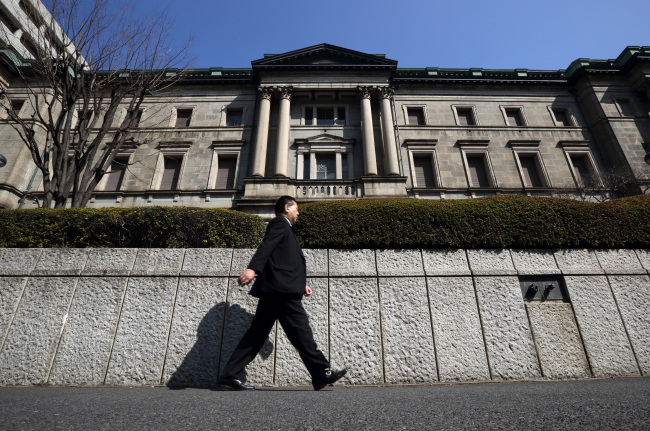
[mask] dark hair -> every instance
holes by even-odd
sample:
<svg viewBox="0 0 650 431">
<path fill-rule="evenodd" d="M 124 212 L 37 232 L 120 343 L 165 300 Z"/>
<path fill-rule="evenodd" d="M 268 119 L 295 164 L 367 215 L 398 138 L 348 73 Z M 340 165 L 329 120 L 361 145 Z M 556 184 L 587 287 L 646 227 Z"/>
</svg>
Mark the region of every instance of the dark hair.
<svg viewBox="0 0 650 431">
<path fill-rule="evenodd" d="M 275 206 L 275 212 L 276 216 L 282 215 L 286 213 L 285 210 L 285 205 L 287 205 L 291 206 L 297 203 L 297 202 L 294 197 L 293 197 L 287 195 L 283 196 L 282 196 L 276 201 Z"/>
</svg>

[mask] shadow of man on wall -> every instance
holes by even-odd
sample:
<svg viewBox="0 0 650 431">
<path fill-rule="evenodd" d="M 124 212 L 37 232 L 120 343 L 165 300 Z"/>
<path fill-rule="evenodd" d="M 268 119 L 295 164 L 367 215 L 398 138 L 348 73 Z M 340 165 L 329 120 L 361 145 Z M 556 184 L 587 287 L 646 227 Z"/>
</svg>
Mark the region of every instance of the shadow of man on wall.
<svg viewBox="0 0 650 431">
<path fill-rule="evenodd" d="M 245 332 L 249 327 L 254 315 L 236 303 L 230 306 L 225 302 L 221 302 L 209 310 L 207 314 L 203 317 L 197 329 L 197 338 L 194 345 L 187 354 L 181 364 L 171 376 L 166 385 L 172 389 L 193 388 L 215 388 L 219 373 L 232 353 Z M 259 355 L 266 360 L 273 352 L 273 344 L 268 337 Z"/>
</svg>

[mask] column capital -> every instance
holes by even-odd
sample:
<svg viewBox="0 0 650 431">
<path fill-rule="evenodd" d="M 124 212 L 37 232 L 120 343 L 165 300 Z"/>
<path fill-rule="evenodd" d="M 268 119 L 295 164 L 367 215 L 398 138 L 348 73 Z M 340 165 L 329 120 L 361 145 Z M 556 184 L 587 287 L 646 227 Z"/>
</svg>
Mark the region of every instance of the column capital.
<svg viewBox="0 0 650 431">
<path fill-rule="evenodd" d="M 260 99 L 262 99 L 271 100 L 271 99 L 273 92 L 273 87 L 261 86 L 258 89 L 258 95 Z"/>
<path fill-rule="evenodd" d="M 359 93 L 359 97 L 363 99 L 370 99 L 372 95 L 373 89 L 373 87 L 369 86 L 359 86 L 358 88 L 357 86 Z"/>
<path fill-rule="evenodd" d="M 389 99 L 393 97 L 394 93 L 394 89 L 390 87 L 379 87 L 380 93 L 382 98 L 387 99 Z"/>
<path fill-rule="evenodd" d="M 293 87 L 291 86 L 282 86 L 277 88 L 280 94 L 280 97 L 284 99 L 291 99 L 293 92 Z"/>
</svg>

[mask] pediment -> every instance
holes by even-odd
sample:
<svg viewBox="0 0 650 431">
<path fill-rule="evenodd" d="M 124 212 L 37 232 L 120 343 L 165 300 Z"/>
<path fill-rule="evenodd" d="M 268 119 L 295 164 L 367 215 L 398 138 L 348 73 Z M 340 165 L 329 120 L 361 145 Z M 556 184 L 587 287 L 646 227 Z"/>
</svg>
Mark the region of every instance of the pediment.
<svg viewBox="0 0 650 431">
<path fill-rule="evenodd" d="M 354 144 L 355 140 L 354 138 L 348 139 L 326 133 L 317 135 L 307 138 L 301 138 L 295 140 L 296 144 L 301 145 L 307 144 L 310 145 L 327 145 L 331 144 L 342 145 L 349 145 Z"/>
<path fill-rule="evenodd" d="M 321 44 L 281 54 L 268 54 L 263 58 L 258 60 L 252 61 L 253 68 L 302 68 L 306 67 L 313 68 L 338 68 L 342 67 L 347 68 L 361 67 L 370 68 L 395 68 L 398 61 L 386 59 L 384 55 L 370 54 L 365 53 L 327 44 Z"/>
</svg>

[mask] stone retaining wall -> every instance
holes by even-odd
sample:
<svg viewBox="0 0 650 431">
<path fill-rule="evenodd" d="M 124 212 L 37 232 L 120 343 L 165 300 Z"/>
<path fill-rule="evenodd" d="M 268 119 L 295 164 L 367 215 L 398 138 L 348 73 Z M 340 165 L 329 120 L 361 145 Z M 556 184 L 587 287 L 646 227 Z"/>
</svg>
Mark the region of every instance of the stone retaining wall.
<svg viewBox="0 0 650 431">
<path fill-rule="evenodd" d="M 350 368 L 344 384 L 360 385 L 451 382 L 549 378 L 554 379 L 650 375 L 650 250 L 305 250 L 313 296 L 304 300 L 319 346 L 335 367 Z M 225 249 L 0 249 L 0 385 L 169 385 L 207 387 L 214 385 L 220 369 L 252 319 L 256 300 L 236 284 L 236 277 L 245 267 L 255 250 Z M 282 330 L 275 327 L 260 355 L 248 368 L 248 382 L 260 385 L 308 385 L 308 375 Z M 534 275 L 559 278 L 565 283 L 568 296 L 565 301 L 525 301 L 518 277 Z"/>
</svg>

